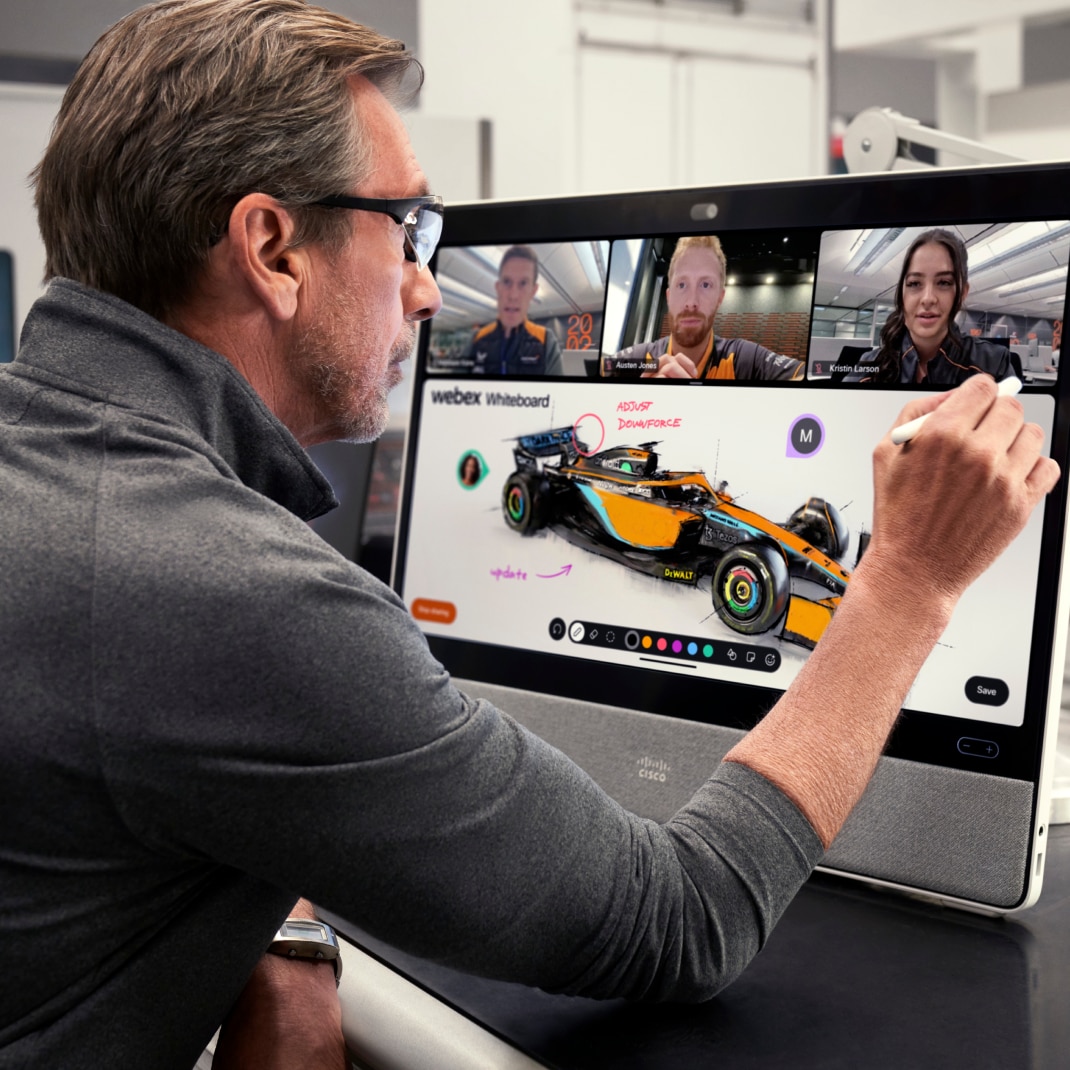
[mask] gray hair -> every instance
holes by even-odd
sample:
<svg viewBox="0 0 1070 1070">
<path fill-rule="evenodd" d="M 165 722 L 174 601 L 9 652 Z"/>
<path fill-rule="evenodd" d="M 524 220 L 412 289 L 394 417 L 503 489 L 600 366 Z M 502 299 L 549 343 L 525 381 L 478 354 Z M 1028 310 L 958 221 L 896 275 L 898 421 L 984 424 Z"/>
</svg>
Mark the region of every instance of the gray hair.
<svg viewBox="0 0 1070 1070">
<path fill-rule="evenodd" d="M 357 122 L 348 78 L 363 75 L 398 105 L 408 100 L 422 82 L 422 69 L 403 44 L 303 0 L 161 0 L 128 14 L 100 38 L 79 68 L 64 97 L 45 155 L 33 174 L 39 223 L 46 250 L 46 279 L 59 274 L 115 295 L 162 319 L 190 296 L 212 246 L 225 234 L 231 210 L 243 196 L 257 191 L 269 194 L 294 215 L 297 231 L 293 244 L 317 242 L 336 249 L 350 233 L 349 214 L 308 206 L 320 197 L 348 192 L 359 184 L 368 166 L 369 149 Z"/>
</svg>

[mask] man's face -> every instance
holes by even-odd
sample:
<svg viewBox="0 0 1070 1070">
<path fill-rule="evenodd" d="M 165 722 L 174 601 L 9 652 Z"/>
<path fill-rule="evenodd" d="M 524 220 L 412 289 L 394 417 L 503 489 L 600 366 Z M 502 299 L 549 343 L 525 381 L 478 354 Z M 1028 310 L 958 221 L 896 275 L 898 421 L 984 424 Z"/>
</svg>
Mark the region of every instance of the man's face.
<svg viewBox="0 0 1070 1070">
<path fill-rule="evenodd" d="M 724 284 L 719 261 L 713 250 L 698 247 L 687 249 L 677 260 L 670 278 L 666 295 L 674 344 L 681 347 L 694 347 L 704 341 L 712 330 L 715 315 L 724 297 Z"/>
<path fill-rule="evenodd" d="M 498 303 L 498 318 L 505 329 L 511 331 L 526 320 L 529 307 L 538 289 L 535 279 L 536 265 L 528 259 L 517 257 L 507 259 L 501 266 L 498 279 L 495 284 Z"/>
<path fill-rule="evenodd" d="M 311 429 L 299 436 L 304 445 L 339 438 L 360 442 L 376 438 L 385 429 L 389 414 L 387 393 L 402 380 L 401 362 L 411 355 L 415 339 L 415 323 L 438 312 L 442 299 L 429 270 L 404 259 L 404 229 L 386 214 L 352 210 L 352 236 L 337 253 L 319 249 L 312 251 L 315 268 L 308 301 L 299 314 L 290 348 L 290 366 L 301 385 L 303 412 L 302 427 Z M 363 79 L 353 80 L 356 110 L 372 148 L 369 173 L 357 189 L 344 191 L 357 196 L 399 198 L 427 193 L 427 182 L 417 162 L 402 121 L 380 92 Z"/>
</svg>

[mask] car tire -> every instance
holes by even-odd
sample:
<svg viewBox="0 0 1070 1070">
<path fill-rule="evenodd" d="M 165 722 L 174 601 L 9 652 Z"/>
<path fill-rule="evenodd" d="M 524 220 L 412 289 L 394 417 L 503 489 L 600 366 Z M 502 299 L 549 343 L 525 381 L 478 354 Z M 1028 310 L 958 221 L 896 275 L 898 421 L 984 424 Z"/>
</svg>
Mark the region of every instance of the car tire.
<svg viewBox="0 0 1070 1070">
<path fill-rule="evenodd" d="M 811 498 L 796 510 L 783 525 L 785 529 L 797 535 L 831 559 L 839 560 L 847 551 L 850 540 L 850 533 L 835 506 L 820 498 Z"/>
<path fill-rule="evenodd" d="M 502 511 L 507 526 L 523 535 L 532 535 L 546 524 L 547 489 L 546 481 L 536 474 L 524 472 L 514 472 L 505 482 L 502 495 Z"/>
<path fill-rule="evenodd" d="M 762 543 L 745 543 L 736 546 L 719 560 L 713 576 L 712 595 L 715 612 L 728 627 L 740 633 L 750 635 L 763 633 L 774 627 L 784 615 L 790 595 L 789 575 L 784 557 L 775 547 Z"/>
</svg>

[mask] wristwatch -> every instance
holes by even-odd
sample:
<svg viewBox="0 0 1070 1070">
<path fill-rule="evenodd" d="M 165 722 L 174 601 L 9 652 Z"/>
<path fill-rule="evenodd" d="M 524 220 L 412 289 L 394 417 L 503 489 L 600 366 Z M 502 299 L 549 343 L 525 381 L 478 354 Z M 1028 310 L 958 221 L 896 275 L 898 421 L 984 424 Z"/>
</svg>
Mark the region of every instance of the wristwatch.
<svg viewBox="0 0 1070 1070">
<path fill-rule="evenodd" d="M 281 926 L 268 949 L 270 953 L 290 958 L 297 958 L 316 961 L 332 961 L 337 984 L 342 976 L 342 962 L 338 940 L 333 928 L 325 923 L 312 919 L 290 917 Z"/>
</svg>

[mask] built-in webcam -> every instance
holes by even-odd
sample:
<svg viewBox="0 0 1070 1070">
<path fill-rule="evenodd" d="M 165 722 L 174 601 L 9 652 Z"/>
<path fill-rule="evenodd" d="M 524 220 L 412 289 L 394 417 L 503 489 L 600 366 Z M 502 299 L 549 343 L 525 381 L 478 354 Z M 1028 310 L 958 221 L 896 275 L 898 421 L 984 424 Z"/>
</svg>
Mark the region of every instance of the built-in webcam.
<svg viewBox="0 0 1070 1070">
<path fill-rule="evenodd" d="M 690 216 L 693 221 L 713 220 L 717 215 L 719 210 L 717 204 L 712 202 L 701 202 L 693 205 L 690 210 Z"/>
</svg>

